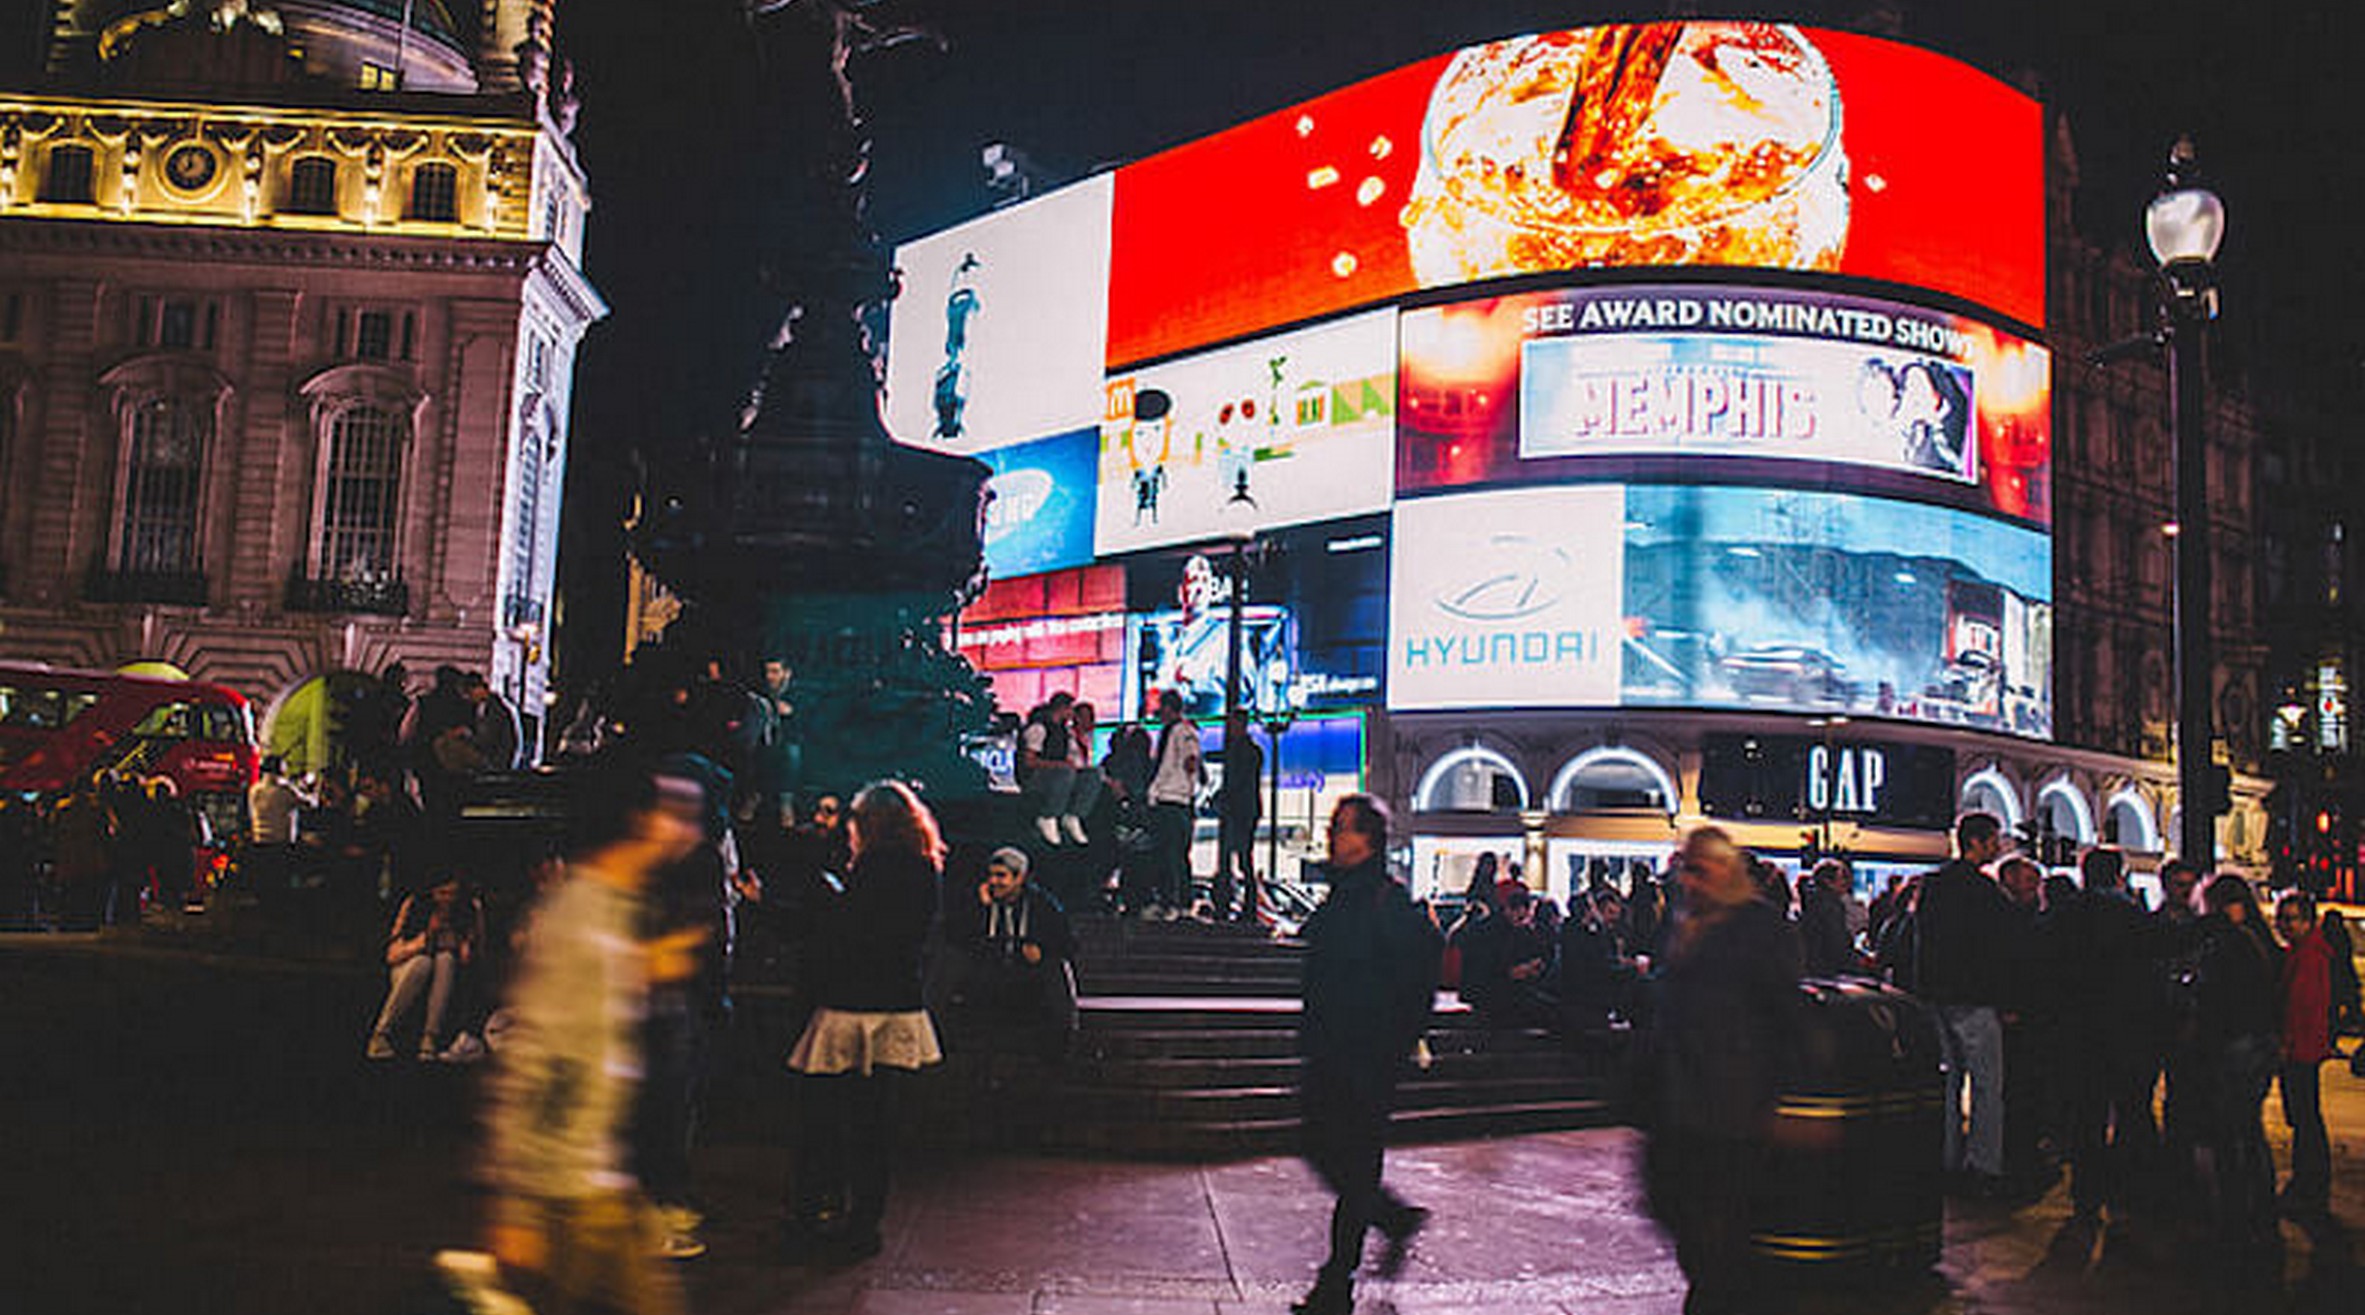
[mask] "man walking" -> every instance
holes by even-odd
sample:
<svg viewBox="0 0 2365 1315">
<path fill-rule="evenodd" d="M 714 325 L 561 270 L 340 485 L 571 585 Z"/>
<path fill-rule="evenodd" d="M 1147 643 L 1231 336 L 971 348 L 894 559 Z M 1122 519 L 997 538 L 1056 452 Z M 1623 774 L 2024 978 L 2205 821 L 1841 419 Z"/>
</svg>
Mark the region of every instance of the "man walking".
<svg viewBox="0 0 2365 1315">
<path fill-rule="evenodd" d="M 1385 1278 L 1398 1272 L 1427 1213 L 1396 1198 L 1383 1185 L 1384 1146 L 1396 1081 L 1426 1025 L 1433 1001 L 1442 946 L 1437 932 L 1385 870 L 1389 818 L 1381 802 L 1358 793 L 1339 800 L 1328 825 L 1330 894 L 1305 925 L 1304 1002 L 1299 1038 L 1304 1065 L 1301 1087 L 1306 1157 L 1337 1199 L 1331 1219 L 1329 1254 L 1308 1294 L 1290 1308 L 1298 1315 L 1351 1315 L 1352 1285 L 1368 1230 L 1379 1228 L 1389 1244 L 1377 1270 Z"/>
<path fill-rule="evenodd" d="M 1925 877 L 1917 913 L 1919 994 L 1938 1011 L 1947 1078 L 1945 1167 L 1971 1195 L 2001 1196 L 2004 1184 L 2005 1082 L 2002 1024 L 1998 1007 L 2005 988 L 1999 967 L 2011 960 L 2008 944 L 2015 931 L 2010 902 L 1985 868 L 2005 852 L 2001 823 L 1992 813 L 1964 813 L 1955 826 L 1956 857 Z M 1967 1084 L 1971 1111 L 1967 1131 L 1954 1111 L 1961 1109 Z"/>
<path fill-rule="evenodd" d="M 1152 898 L 1162 904 L 1170 918 L 1189 910 L 1194 882 L 1190 854 L 1195 824 L 1195 802 L 1206 775 L 1197 728 L 1183 717 L 1183 702 L 1179 693 L 1171 689 L 1160 692 L 1157 708 L 1160 727 L 1154 758 L 1154 772 L 1148 788 L 1151 834 L 1159 882 Z"/>
<path fill-rule="evenodd" d="M 1797 1045 L 1795 1020 L 1801 962 L 1797 936 L 1778 910 L 1760 898 L 1744 857 L 1723 830 L 1705 825 L 1688 834 L 1677 857 L 1683 909 L 1668 938 L 1659 985 L 1655 1071 L 1656 1101 L 1644 1165 L 1650 1209 L 1672 1236 L 1687 1283 L 1686 1315 L 1714 1315 L 1751 1310 L 1750 1243 L 1753 1216 L 1769 1175 L 1782 1061 Z"/>
</svg>

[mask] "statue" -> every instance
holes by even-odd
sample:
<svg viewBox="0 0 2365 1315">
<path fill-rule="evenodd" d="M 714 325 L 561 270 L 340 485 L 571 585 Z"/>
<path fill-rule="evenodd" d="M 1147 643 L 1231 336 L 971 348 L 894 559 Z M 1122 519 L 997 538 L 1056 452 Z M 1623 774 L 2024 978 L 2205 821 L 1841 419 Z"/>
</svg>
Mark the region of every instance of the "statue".
<svg viewBox="0 0 2365 1315">
<path fill-rule="evenodd" d="M 704 467 L 646 501 L 658 510 L 636 530 L 636 554 L 684 603 L 683 617 L 665 636 L 673 666 L 703 670 L 716 659 L 741 682 L 767 670 L 793 671 L 796 743 L 741 745 L 741 766 L 764 791 L 786 798 L 845 789 L 885 775 L 919 782 L 940 800 L 983 789 L 984 773 L 964 755 L 964 739 L 985 730 L 994 709 L 986 683 L 942 642 L 947 621 L 982 586 L 981 507 L 987 468 L 979 461 L 894 444 L 882 420 L 882 374 L 872 327 L 898 290 L 886 247 L 868 223 L 866 181 L 869 150 L 852 75 L 861 56 L 937 38 L 926 28 L 889 19 L 882 0 L 747 0 L 765 120 L 777 133 L 761 180 L 771 219 L 758 276 L 783 307 L 762 371 L 729 431 L 708 443 Z"/>
</svg>

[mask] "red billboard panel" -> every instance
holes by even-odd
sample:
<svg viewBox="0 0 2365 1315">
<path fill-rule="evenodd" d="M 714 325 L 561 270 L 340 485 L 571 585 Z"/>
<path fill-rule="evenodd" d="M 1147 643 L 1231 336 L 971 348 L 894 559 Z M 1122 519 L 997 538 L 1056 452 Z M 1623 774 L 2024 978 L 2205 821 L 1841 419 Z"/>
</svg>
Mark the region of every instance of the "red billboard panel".
<svg viewBox="0 0 2365 1315">
<path fill-rule="evenodd" d="M 1055 692 L 1067 692 L 1112 716 L 1121 698 L 1127 599 L 1125 570 L 1117 566 L 1091 566 L 993 582 L 961 616 L 957 651 L 992 682 L 998 705 L 1007 710 L 1028 710 Z"/>
<path fill-rule="evenodd" d="M 1981 72 L 1934 53 L 1878 39 L 1771 24 L 1693 21 L 1576 29 L 1490 43 L 1394 71 L 1117 171 L 1107 359 L 1112 368 L 1407 294 L 1492 278 L 1597 267 L 1707 266 L 1807 270 L 1906 284 L 1963 298 L 2033 325 L 2043 323 L 2043 132 L 2038 104 Z"/>
</svg>

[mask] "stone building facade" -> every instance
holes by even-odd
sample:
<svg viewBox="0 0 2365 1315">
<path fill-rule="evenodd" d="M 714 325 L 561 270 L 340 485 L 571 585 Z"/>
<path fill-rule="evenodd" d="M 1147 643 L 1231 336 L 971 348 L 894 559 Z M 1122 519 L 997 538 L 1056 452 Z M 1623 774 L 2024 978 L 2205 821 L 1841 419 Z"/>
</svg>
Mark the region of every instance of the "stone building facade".
<svg viewBox="0 0 2365 1315">
<path fill-rule="evenodd" d="M 0 656 L 81 667 L 155 659 L 239 689 L 266 707 L 312 676 L 393 663 L 478 669 L 529 719 L 542 712 L 575 347 L 606 308 L 580 269 L 588 185 L 570 142 L 572 80 L 552 67 L 548 0 L 490 0 L 463 25 L 435 0 L 406 5 L 370 0 L 164 6 L 59 0 L 47 77 L 0 94 Z"/>
</svg>

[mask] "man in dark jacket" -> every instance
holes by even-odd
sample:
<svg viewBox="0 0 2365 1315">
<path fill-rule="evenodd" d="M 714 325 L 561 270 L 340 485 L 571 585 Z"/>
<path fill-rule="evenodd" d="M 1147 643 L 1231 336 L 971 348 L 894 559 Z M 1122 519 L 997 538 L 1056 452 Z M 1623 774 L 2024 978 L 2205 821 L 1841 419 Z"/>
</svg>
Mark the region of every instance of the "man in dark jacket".
<svg viewBox="0 0 2365 1315">
<path fill-rule="evenodd" d="M 1849 877 L 1845 866 L 1834 860 L 1825 860 L 1798 882 L 1798 929 L 1802 944 L 1806 974 L 1817 978 L 1862 973 L 1866 965 L 1856 949 L 1847 925 L 1847 903 Z"/>
<path fill-rule="evenodd" d="M 1795 932 L 1779 912 L 1761 899 L 1743 855 L 1721 829 L 1703 826 L 1689 834 L 1677 859 L 1685 912 L 1672 929 L 1661 965 L 1653 1074 L 1657 1096 L 1645 1159 L 1650 1209 L 1671 1234 L 1690 1289 L 1684 1308 L 1688 1315 L 1715 1315 L 1748 1309 L 1751 1217 L 1765 1185 L 1783 1058 L 1795 1048 L 1800 953 Z"/>
<path fill-rule="evenodd" d="M 2006 988 L 2000 966 L 2007 961 L 2005 945 L 2012 933 L 2011 907 L 2001 889 L 1985 869 L 2005 852 L 2001 822 L 1989 812 L 1964 813 L 1955 826 L 1956 858 L 1925 876 L 1916 914 L 1919 942 L 1916 957 L 1918 993 L 1937 1010 L 1946 1059 L 1948 1112 L 1962 1108 L 1965 1085 L 1969 1086 L 1970 1111 L 1967 1131 L 1957 1116 L 1946 1119 L 1944 1164 L 1973 1194 L 1993 1196 L 2003 1193 L 2005 1111 L 2003 1037 L 1999 1010 Z"/>
<path fill-rule="evenodd" d="M 1535 896 L 1522 882 L 1507 880 L 1497 884 L 1495 903 L 1501 913 L 1477 923 L 1465 934 L 1460 995 L 1490 1028 L 1548 1027 L 1558 1022 L 1559 1004 L 1552 987 L 1557 943 L 1538 923 Z"/>
<path fill-rule="evenodd" d="M 1072 966 L 1077 944 L 1069 917 L 1057 898 L 1029 880 L 1029 857 L 1017 847 L 1003 847 L 989 857 L 984 878 L 970 897 L 947 900 L 945 918 L 947 1006 L 957 1021 L 972 1015 L 986 1030 L 1015 1032 L 1027 1048 L 1053 1061 L 1063 1057 L 1077 1024 L 1077 998 Z"/>
<path fill-rule="evenodd" d="M 1388 1277 L 1398 1270 L 1427 1213 L 1396 1198 L 1383 1187 L 1384 1144 L 1397 1077 L 1427 1024 L 1436 987 L 1441 949 L 1439 934 L 1385 870 L 1388 816 L 1378 799 L 1352 794 L 1338 802 L 1328 825 L 1330 894 L 1305 925 L 1304 1002 L 1299 1038 L 1304 1064 L 1301 1089 L 1306 1157 L 1337 1198 L 1331 1222 L 1329 1255 L 1308 1295 L 1291 1307 L 1299 1315 L 1349 1315 L 1353 1308 L 1352 1283 L 1369 1229 L 1380 1228 L 1389 1242 L 1379 1272 Z"/>
<path fill-rule="evenodd" d="M 2135 1180 L 2150 1169 L 2157 1148 L 2151 1101 L 2155 1074 L 2155 928 L 2125 888 L 2123 855 L 2113 847 L 2096 847 L 2081 858 L 2082 889 L 2054 902 L 2047 912 L 2048 930 L 2055 944 L 2056 979 L 2063 1001 L 2060 1081 L 2064 1087 L 2074 1209 L 2081 1218 L 2093 1219 L 2105 1204 L 2123 1205 Z"/>
</svg>

